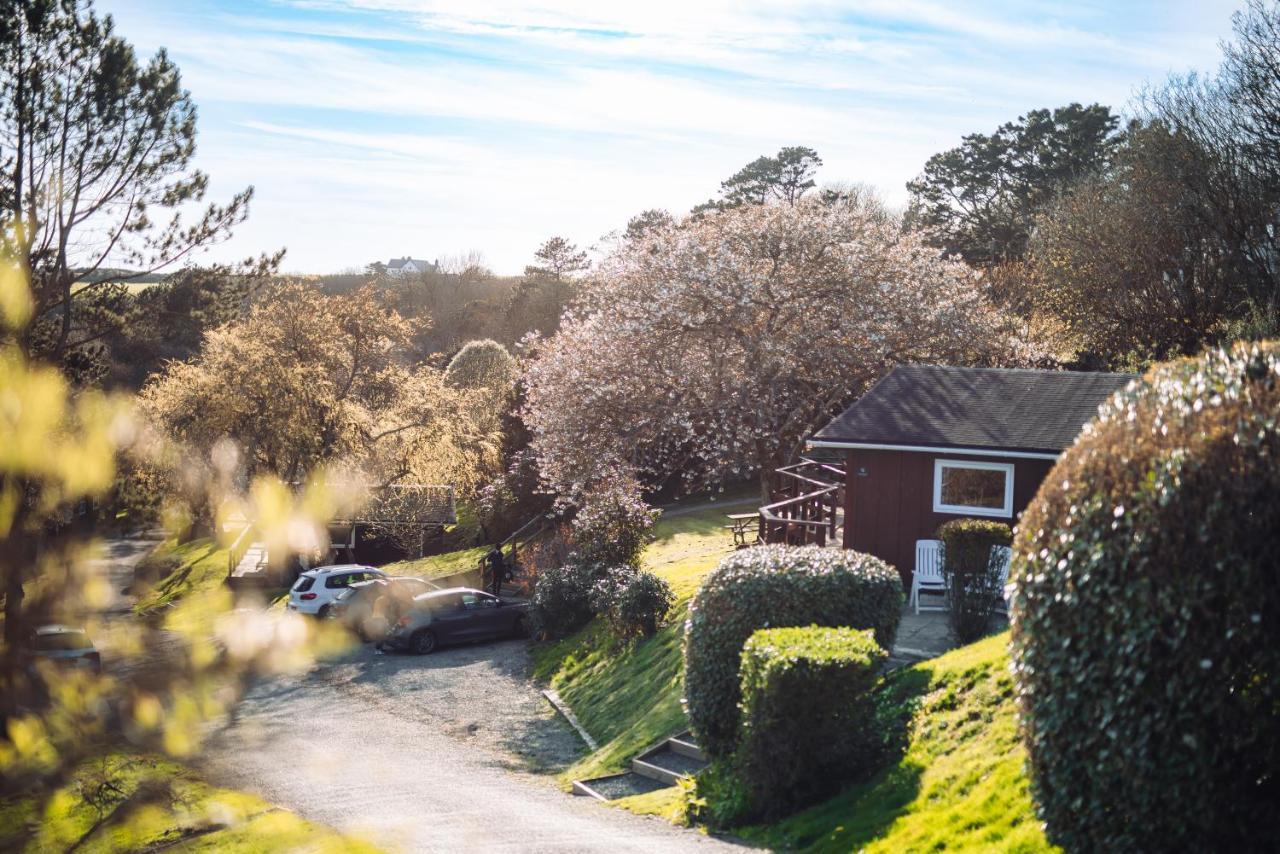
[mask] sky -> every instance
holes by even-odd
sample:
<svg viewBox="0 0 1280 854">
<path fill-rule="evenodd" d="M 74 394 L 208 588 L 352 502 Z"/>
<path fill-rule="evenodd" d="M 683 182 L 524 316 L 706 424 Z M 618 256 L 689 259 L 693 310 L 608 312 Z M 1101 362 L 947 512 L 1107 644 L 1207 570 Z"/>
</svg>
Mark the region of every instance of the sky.
<svg viewBox="0 0 1280 854">
<path fill-rule="evenodd" d="M 966 132 L 987 132 L 1031 109 L 1097 101 L 1121 110 L 1145 86 L 1175 73 L 1216 67 L 1238 0 L 964 2 L 960 0 L 660 0 L 569 0 L 520 3 L 507 0 L 97 0 L 98 11 L 113 14 L 119 32 L 147 56 L 163 46 L 178 65 L 199 111 L 197 166 L 211 175 L 210 198 L 222 202 L 247 184 L 256 187 L 249 220 L 203 258 L 223 262 L 285 247 L 286 272 L 331 273 L 394 257 L 445 258 L 477 250 L 498 274 L 518 274 L 544 239 L 557 234 L 590 248 L 644 208 L 665 208 L 679 214 L 716 194 L 720 182 L 747 162 L 788 145 L 810 145 L 823 159 L 819 183 L 867 182 L 897 206 L 930 154 L 955 146 Z"/>
</svg>

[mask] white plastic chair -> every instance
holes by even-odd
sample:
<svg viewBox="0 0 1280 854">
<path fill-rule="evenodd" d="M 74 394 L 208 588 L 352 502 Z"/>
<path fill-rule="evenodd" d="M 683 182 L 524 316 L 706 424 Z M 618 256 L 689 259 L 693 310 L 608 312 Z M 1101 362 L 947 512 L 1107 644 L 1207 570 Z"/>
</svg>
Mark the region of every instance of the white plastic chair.
<svg viewBox="0 0 1280 854">
<path fill-rule="evenodd" d="M 1001 593 L 1001 600 L 998 606 L 1003 612 L 1007 613 L 1010 593 L 1008 578 L 1012 553 L 1011 546 L 992 546 L 991 559 L 997 561 L 999 585 Z"/>
<path fill-rule="evenodd" d="M 914 608 L 916 615 L 923 610 L 946 610 L 946 605 L 922 607 L 920 601 L 921 592 L 940 593 L 945 596 L 947 588 L 942 568 L 941 551 L 941 540 L 923 539 L 916 542 L 916 561 L 912 579 L 912 585 L 909 602 Z"/>
</svg>

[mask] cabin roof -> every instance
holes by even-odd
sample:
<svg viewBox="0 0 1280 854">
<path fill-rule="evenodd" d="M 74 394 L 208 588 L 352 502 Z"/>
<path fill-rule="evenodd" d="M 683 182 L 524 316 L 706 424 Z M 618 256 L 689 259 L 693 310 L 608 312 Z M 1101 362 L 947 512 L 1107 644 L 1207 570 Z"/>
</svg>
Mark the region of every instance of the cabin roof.
<svg viewBox="0 0 1280 854">
<path fill-rule="evenodd" d="M 931 447 L 1031 453 L 1057 454 L 1070 445 L 1101 404 L 1115 392 L 1125 387 L 1137 375 L 1021 369 L 970 368 L 903 364 L 894 368 L 852 405 L 815 434 L 810 440 L 822 445 Z"/>
</svg>

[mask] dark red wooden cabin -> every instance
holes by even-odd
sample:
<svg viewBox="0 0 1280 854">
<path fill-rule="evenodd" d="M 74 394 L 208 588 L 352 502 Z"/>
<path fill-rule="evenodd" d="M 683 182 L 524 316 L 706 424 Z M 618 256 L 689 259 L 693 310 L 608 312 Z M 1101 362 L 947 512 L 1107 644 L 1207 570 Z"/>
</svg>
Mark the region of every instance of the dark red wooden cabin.
<svg viewBox="0 0 1280 854">
<path fill-rule="evenodd" d="M 876 555 L 896 566 L 909 586 L 917 540 L 933 538 L 940 524 L 958 517 L 990 517 L 1014 525 L 1059 456 L 1106 399 L 1134 378 L 1125 374 L 908 365 L 896 367 L 847 410 L 815 434 L 809 442 L 813 457 L 781 471 L 782 485 L 774 503 L 761 510 L 761 539 L 770 542 L 831 542 Z"/>
</svg>

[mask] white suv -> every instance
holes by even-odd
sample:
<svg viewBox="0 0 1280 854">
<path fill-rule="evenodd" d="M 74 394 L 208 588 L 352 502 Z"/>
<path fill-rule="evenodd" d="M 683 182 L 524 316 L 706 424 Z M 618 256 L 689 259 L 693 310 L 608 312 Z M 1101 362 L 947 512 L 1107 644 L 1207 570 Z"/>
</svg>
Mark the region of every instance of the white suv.
<svg viewBox="0 0 1280 854">
<path fill-rule="evenodd" d="M 326 617 L 335 598 L 352 584 L 370 580 L 387 578 L 385 573 L 368 566 L 350 564 L 319 567 L 302 573 L 291 589 L 287 609 L 298 613 Z"/>
</svg>

